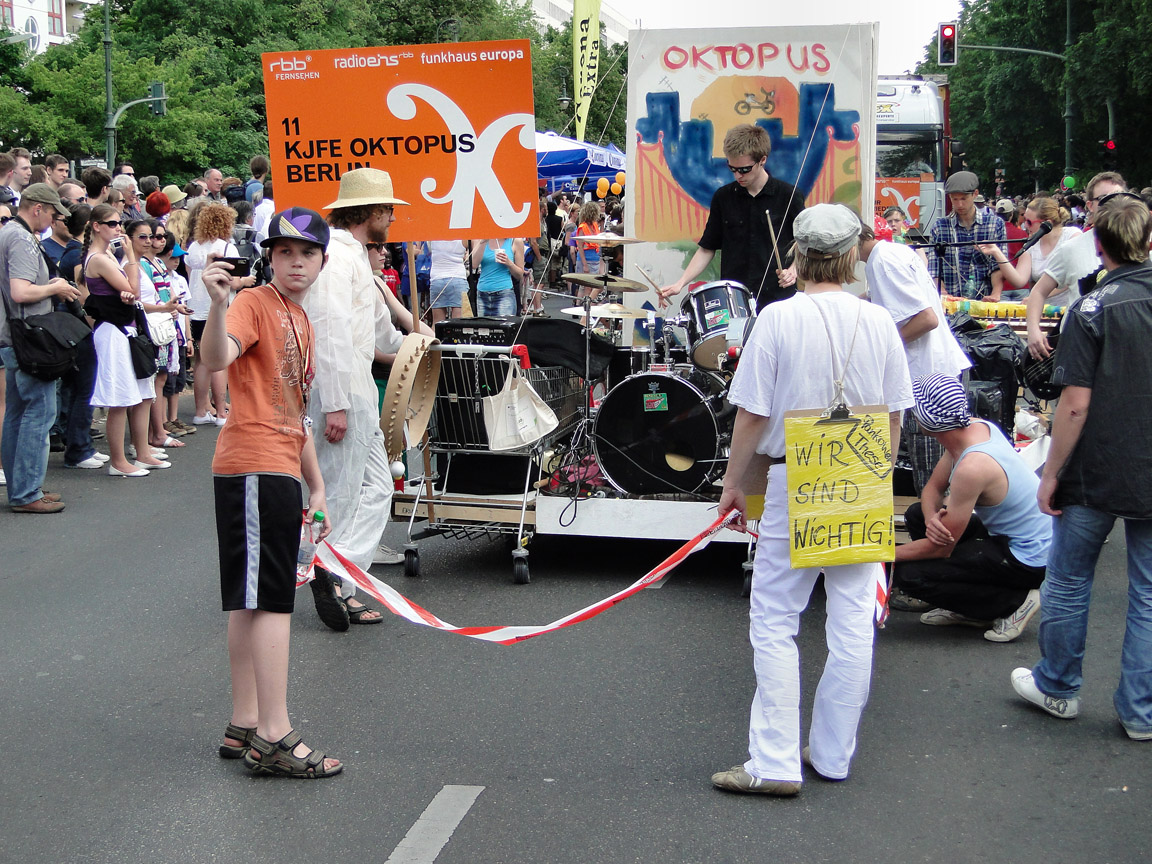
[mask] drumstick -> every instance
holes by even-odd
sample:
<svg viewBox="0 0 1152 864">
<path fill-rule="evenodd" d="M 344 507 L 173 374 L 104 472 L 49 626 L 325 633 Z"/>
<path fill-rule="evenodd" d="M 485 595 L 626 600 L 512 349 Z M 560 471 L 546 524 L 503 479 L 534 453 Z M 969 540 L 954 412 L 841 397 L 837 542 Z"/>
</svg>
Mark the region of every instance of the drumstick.
<svg viewBox="0 0 1152 864">
<path fill-rule="evenodd" d="M 634 265 L 636 270 L 642 275 L 655 290 L 659 290 L 659 287 L 656 283 L 651 277 L 643 268 L 638 265 Z"/>
<path fill-rule="evenodd" d="M 777 270 L 784 270 L 782 263 L 778 247 L 777 239 L 775 234 L 770 211 L 765 211 L 773 249 L 777 263 Z"/>
</svg>

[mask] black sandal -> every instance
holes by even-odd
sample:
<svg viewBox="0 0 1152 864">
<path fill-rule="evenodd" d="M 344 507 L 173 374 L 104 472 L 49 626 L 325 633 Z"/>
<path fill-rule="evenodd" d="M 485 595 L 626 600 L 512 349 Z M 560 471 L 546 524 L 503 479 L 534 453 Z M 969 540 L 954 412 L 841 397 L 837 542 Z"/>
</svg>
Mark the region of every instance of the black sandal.
<svg viewBox="0 0 1152 864">
<path fill-rule="evenodd" d="M 363 604 L 357 607 L 349 605 L 348 600 L 352 598 L 340 598 L 345 607 L 351 624 L 368 625 L 382 623 L 384 619 L 382 613 L 374 618 L 364 618 L 365 614 L 375 611 Z"/>
<path fill-rule="evenodd" d="M 298 779 L 317 779 L 333 776 L 342 772 L 344 765 L 340 764 L 331 769 L 324 769 L 325 754 L 314 749 L 304 758 L 293 755 L 293 749 L 301 743 L 302 737 L 298 731 L 292 730 L 278 742 L 269 742 L 254 732 L 251 739 L 251 749 L 244 757 L 246 767 L 258 774 L 268 774 Z"/>
<path fill-rule="evenodd" d="M 256 732 L 255 728 L 238 727 L 230 723 L 226 726 L 225 737 L 243 742 L 238 746 L 225 743 L 220 745 L 219 754 L 221 758 L 230 759 L 239 759 L 244 758 L 250 748 L 252 739 Z"/>
<path fill-rule="evenodd" d="M 314 569 L 314 578 L 310 584 L 313 593 L 317 613 L 322 622 L 330 628 L 338 632 L 346 632 L 349 628 L 349 616 L 345 605 L 337 593 L 335 583 L 330 573 L 317 565 Z"/>
</svg>

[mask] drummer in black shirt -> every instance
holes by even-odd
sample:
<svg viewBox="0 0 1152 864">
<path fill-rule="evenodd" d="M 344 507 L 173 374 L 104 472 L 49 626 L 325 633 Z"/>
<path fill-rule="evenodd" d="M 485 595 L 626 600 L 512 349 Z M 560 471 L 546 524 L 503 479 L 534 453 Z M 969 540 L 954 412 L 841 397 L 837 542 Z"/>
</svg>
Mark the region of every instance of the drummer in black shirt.
<svg viewBox="0 0 1152 864">
<path fill-rule="evenodd" d="M 663 300 L 678 294 L 707 267 L 717 250 L 723 250 L 720 266 L 722 279 L 740 282 L 756 299 L 757 312 L 769 303 L 791 296 L 795 291 L 796 276 L 794 266 L 778 270 L 767 220 L 771 216 L 780 255 L 787 256 L 793 244 L 793 221 L 805 205 L 803 195 L 789 184 L 770 176 L 764 167 L 772 146 L 768 133 L 756 124 L 742 124 L 730 129 L 725 137 L 723 149 L 735 182 L 720 187 L 713 196 L 709 216 L 697 251 L 678 281 L 657 290 Z"/>
</svg>

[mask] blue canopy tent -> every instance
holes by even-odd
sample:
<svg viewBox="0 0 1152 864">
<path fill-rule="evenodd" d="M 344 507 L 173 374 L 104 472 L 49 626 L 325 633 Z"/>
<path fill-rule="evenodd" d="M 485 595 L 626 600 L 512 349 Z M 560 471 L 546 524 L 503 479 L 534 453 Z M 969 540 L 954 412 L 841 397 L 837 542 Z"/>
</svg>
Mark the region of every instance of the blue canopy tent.
<svg viewBox="0 0 1152 864">
<path fill-rule="evenodd" d="M 560 190 L 575 191 L 588 191 L 596 188 L 597 179 L 604 178 L 614 181 L 618 172 L 625 170 L 626 162 L 625 154 L 613 145 L 602 146 L 578 141 L 549 132 L 543 133 L 536 131 L 537 171 L 538 177 L 546 181 L 546 188 L 549 193 Z"/>
</svg>

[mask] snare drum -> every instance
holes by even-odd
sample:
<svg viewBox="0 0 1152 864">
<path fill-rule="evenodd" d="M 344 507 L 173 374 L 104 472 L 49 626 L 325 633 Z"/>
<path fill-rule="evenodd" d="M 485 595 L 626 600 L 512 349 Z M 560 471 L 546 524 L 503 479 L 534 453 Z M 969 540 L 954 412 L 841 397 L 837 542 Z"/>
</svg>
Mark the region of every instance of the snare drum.
<svg viewBox="0 0 1152 864">
<path fill-rule="evenodd" d="M 617 346 L 607 368 L 607 385 L 609 389 L 615 386 L 631 375 L 647 372 L 651 364 L 651 349 L 647 346 Z"/>
<path fill-rule="evenodd" d="M 700 368 L 710 370 L 719 370 L 722 357 L 726 352 L 728 327 L 733 320 L 741 318 L 753 318 L 755 314 L 750 292 L 740 283 L 732 281 L 720 281 L 705 284 L 692 290 L 681 304 L 681 312 L 687 319 L 687 329 L 692 362 Z"/>
</svg>

